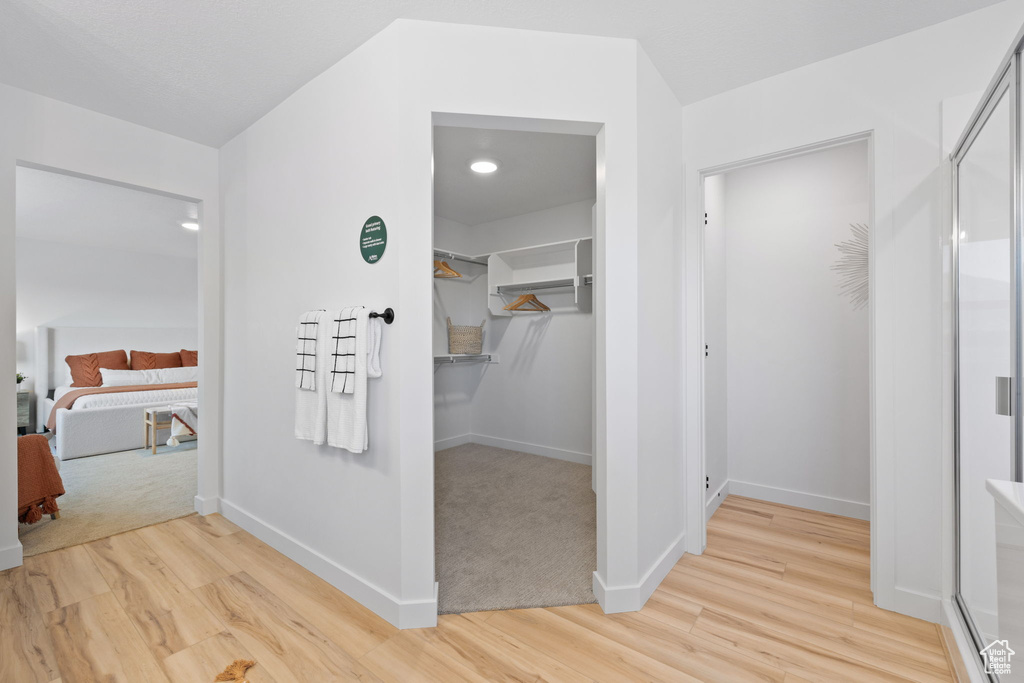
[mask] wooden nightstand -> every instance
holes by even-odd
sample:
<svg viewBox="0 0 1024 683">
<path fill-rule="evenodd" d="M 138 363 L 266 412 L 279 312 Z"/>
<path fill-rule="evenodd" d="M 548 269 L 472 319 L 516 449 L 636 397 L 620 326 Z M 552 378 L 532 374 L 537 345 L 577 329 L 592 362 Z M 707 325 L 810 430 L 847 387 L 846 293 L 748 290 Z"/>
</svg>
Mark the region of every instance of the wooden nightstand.
<svg viewBox="0 0 1024 683">
<path fill-rule="evenodd" d="M 30 393 L 27 391 L 17 391 L 17 424 L 19 436 L 26 433 L 30 423 L 30 412 L 29 408 L 30 402 Z"/>
</svg>

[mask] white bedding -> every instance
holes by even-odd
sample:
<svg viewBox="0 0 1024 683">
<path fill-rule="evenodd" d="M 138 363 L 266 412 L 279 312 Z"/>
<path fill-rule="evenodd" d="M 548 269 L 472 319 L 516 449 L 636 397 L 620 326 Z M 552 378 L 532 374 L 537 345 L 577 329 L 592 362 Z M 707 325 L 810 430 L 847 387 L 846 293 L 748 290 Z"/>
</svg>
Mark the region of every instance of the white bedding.
<svg viewBox="0 0 1024 683">
<path fill-rule="evenodd" d="M 118 406 L 150 404 L 157 403 L 177 403 L 198 400 L 198 390 L 195 386 L 190 388 L 154 390 L 150 391 L 138 391 L 92 394 L 79 397 L 72 406 L 71 410 Z M 60 387 L 55 390 L 54 398 L 57 402 L 65 394 L 75 389 L 68 387 Z"/>
<path fill-rule="evenodd" d="M 75 389 L 70 386 L 65 385 L 59 386 L 54 389 L 54 396 L 52 400 L 55 402 L 59 401 L 64 395 Z"/>
</svg>

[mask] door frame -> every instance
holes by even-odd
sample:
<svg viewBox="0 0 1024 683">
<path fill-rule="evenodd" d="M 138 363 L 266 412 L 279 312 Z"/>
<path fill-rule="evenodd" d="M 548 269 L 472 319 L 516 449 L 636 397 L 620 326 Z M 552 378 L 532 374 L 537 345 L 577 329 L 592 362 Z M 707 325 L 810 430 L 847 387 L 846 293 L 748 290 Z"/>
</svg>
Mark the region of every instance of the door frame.
<svg viewBox="0 0 1024 683">
<path fill-rule="evenodd" d="M 593 574 L 595 588 L 601 581 L 600 572 L 612 555 L 607 538 L 613 515 L 608 505 L 607 447 L 605 409 L 608 393 L 602 357 L 608 323 L 606 313 L 606 202 L 607 190 L 605 181 L 607 160 L 605 148 L 606 130 L 605 123 L 522 116 L 479 114 L 456 112 L 431 111 L 431 129 L 440 126 L 546 133 L 585 135 L 595 139 L 596 153 L 596 193 L 593 226 L 593 298 L 594 334 L 591 483 L 596 497 L 597 570 Z M 435 455 L 434 413 L 431 409 L 430 432 L 431 462 Z M 432 558 L 436 556 L 436 518 L 431 527 Z M 434 248 L 433 226 L 434 217 L 432 208 L 430 219 L 431 231 L 430 247 Z M 607 609 L 607 597 L 597 594 L 602 609 Z M 436 492 L 433 480 L 430 489 L 431 511 Z M 431 167 L 431 207 L 433 203 L 434 173 Z M 431 160 L 434 152 L 434 139 L 431 135 Z M 424 258 L 423 264 L 433 261 L 433 251 L 428 259 Z"/>
<path fill-rule="evenodd" d="M 697 513 L 700 546 L 691 546 L 691 552 L 702 552 L 706 548 L 708 519 L 705 487 L 707 464 L 706 441 L 707 401 L 705 364 L 703 355 L 706 341 L 705 271 L 705 228 L 696 232 L 697 266 L 697 301 L 699 309 L 696 316 L 699 344 L 690 352 L 700 354 L 698 387 L 699 399 L 697 406 L 697 457 L 690 460 L 699 467 L 691 480 L 688 493 L 699 500 L 699 505 L 690 506 L 691 513 Z M 876 289 L 876 283 L 879 278 L 875 257 L 877 244 L 874 234 L 876 225 L 874 145 L 876 132 L 868 130 L 791 148 L 776 152 L 705 168 L 698 171 L 699 217 L 705 214 L 705 181 L 709 177 L 859 142 L 867 142 L 868 154 L 867 166 L 869 173 L 869 214 L 871 221 L 872 237 L 869 241 L 870 286 L 873 293 Z M 876 427 L 877 389 L 874 369 L 876 365 L 876 333 L 880 313 L 876 307 L 876 297 L 870 296 L 868 305 L 869 327 L 869 358 L 868 362 L 870 451 L 869 456 L 870 502 L 870 571 L 872 592 L 876 593 L 876 577 L 880 576 L 883 555 L 891 559 L 895 541 L 894 530 L 885 525 L 876 524 L 876 502 L 889 493 L 877 491 L 879 485 L 892 487 L 892 483 L 877 477 L 877 448 L 878 436 Z M 891 549 L 887 554 L 878 551 L 882 548 Z"/>
</svg>

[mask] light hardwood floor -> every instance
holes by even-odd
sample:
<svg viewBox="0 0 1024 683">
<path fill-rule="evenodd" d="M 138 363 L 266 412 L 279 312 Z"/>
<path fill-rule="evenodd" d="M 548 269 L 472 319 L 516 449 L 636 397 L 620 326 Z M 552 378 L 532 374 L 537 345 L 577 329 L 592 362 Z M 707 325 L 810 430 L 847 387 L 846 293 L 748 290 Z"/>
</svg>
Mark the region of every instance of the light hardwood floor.
<svg viewBox="0 0 1024 683">
<path fill-rule="evenodd" d="M 251 683 L 359 680 L 670 681 L 951 681 L 951 671 L 937 626 L 872 607 L 868 576 L 868 523 L 734 496 L 724 501 L 709 524 L 707 553 L 684 556 L 641 612 L 606 616 L 594 605 L 442 616 L 436 629 L 400 631 L 220 516 L 190 517 L 26 559 L 25 566 L 0 573 L 0 679 L 3 683 L 209 681 L 236 657 L 259 662 L 249 673 Z"/>
</svg>

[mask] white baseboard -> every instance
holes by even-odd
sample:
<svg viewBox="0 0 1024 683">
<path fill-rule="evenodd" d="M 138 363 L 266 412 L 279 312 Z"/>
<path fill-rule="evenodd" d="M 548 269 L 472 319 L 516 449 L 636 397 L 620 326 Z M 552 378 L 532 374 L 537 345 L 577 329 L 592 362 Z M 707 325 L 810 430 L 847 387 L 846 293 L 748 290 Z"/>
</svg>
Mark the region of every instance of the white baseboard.
<svg viewBox="0 0 1024 683">
<path fill-rule="evenodd" d="M 204 516 L 207 515 L 221 512 L 220 498 L 205 498 L 198 495 L 194 497 L 194 508 L 197 513 Z"/>
<path fill-rule="evenodd" d="M 473 442 L 472 438 L 473 434 L 465 434 L 435 441 L 434 446 L 434 450 L 435 452 Z"/>
<path fill-rule="evenodd" d="M 706 501 L 706 520 L 710 519 L 711 517 L 721 504 L 730 493 L 729 480 L 725 480 L 719 487 Z"/>
<path fill-rule="evenodd" d="M 14 545 L 6 548 L 0 549 L 0 571 L 20 566 L 23 564 L 23 547 L 19 542 Z"/>
<path fill-rule="evenodd" d="M 523 442 L 477 434 L 468 434 L 435 442 L 435 452 L 444 449 L 467 443 L 474 443 L 552 458 L 587 465 L 592 465 L 592 456 L 589 454 Z"/>
<path fill-rule="evenodd" d="M 614 613 L 639 611 L 685 552 L 685 531 L 672 543 L 646 573 L 641 581 L 635 585 L 608 587 L 597 572 L 593 572 L 593 590 L 604 613 Z"/>
<path fill-rule="evenodd" d="M 870 508 L 869 504 L 757 484 L 729 479 L 729 493 L 741 496 L 747 497 L 844 516 L 865 520 L 870 520 Z"/>
<path fill-rule="evenodd" d="M 381 588 L 359 576 L 288 535 L 226 500 L 221 500 L 221 506 L 225 517 L 291 559 L 315 574 L 400 629 L 432 627 L 437 625 L 437 584 L 435 583 L 432 597 L 424 600 L 402 601 Z"/>
<path fill-rule="evenodd" d="M 989 683 L 989 678 L 984 673 L 975 650 L 973 643 L 956 613 L 956 609 L 950 600 L 943 600 L 941 607 L 941 623 L 948 627 L 953 634 L 956 646 L 972 683 Z"/>
<path fill-rule="evenodd" d="M 942 599 L 937 595 L 931 595 L 897 586 L 894 589 L 894 598 L 893 611 L 927 621 L 937 623 L 941 621 L 942 615 Z"/>
</svg>

